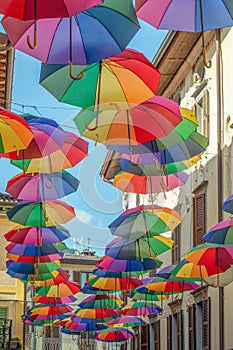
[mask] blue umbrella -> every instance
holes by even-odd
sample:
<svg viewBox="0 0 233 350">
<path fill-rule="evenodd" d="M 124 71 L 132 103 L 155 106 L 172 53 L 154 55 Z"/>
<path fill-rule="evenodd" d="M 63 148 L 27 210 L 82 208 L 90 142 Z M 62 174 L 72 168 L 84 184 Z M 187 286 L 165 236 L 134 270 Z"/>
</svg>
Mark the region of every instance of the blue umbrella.
<svg viewBox="0 0 233 350">
<path fill-rule="evenodd" d="M 231 214 L 233 214 L 233 195 L 232 195 L 228 197 L 224 202 L 222 206 L 222 210 L 227 212 Z"/>
</svg>

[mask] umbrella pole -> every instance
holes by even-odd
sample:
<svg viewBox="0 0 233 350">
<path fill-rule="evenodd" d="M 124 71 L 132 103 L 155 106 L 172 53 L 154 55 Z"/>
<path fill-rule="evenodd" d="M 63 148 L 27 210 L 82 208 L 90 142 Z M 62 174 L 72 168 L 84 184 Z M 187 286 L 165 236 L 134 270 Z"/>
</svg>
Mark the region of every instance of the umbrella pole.
<svg viewBox="0 0 233 350">
<path fill-rule="evenodd" d="M 78 77 L 73 74 L 73 69 L 72 71 L 73 65 L 73 59 L 72 44 L 73 40 L 72 39 L 73 35 L 72 30 L 72 17 L 70 17 L 70 56 L 69 69 L 69 73 L 70 77 L 74 80 L 80 80 L 84 77 L 84 73 L 83 70 L 80 74 L 82 75 L 78 76 Z"/>
<path fill-rule="evenodd" d="M 37 5 L 36 0 L 34 0 L 34 30 L 33 43 L 32 45 L 31 40 L 29 35 L 27 35 L 27 43 L 28 45 L 32 50 L 36 48 L 37 44 Z"/>
<path fill-rule="evenodd" d="M 130 162 L 133 166 L 137 166 L 140 162 L 139 160 L 138 163 L 133 161 L 133 155 L 132 150 L 131 139 L 130 124 L 129 115 L 129 111 L 128 109 L 126 110 L 127 124 L 128 136 L 129 148 L 130 158 Z"/>
<path fill-rule="evenodd" d="M 203 58 L 203 62 L 206 68 L 210 68 L 212 65 L 212 63 L 210 59 L 207 63 L 206 56 L 206 51 L 204 37 L 204 30 L 203 19 L 203 15 L 202 0 L 200 0 L 200 16 L 201 24 L 202 40 L 202 50 Z"/>
</svg>

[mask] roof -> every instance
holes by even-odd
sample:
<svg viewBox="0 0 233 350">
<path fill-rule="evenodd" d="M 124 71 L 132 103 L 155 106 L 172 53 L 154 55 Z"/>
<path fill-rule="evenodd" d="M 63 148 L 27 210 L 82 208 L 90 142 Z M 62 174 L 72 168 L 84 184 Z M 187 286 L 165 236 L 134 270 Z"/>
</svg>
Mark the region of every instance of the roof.
<svg viewBox="0 0 233 350">
<path fill-rule="evenodd" d="M 18 200 L 9 195 L 5 193 L 1 193 L 0 191 L 0 206 L 14 206 L 17 202 L 18 204 Z"/>
<path fill-rule="evenodd" d="M 64 256 L 62 260 L 61 259 L 61 263 L 75 264 L 88 265 L 94 265 L 99 261 L 100 257 L 96 256 L 76 255 L 78 254 L 64 254 Z"/>
<path fill-rule="evenodd" d="M 14 50 L 11 46 L 8 39 L 7 35 L 3 33 L 0 33 L 0 105 L 7 109 L 10 109 L 11 100 L 12 86 L 13 69 L 14 63 Z"/>
</svg>

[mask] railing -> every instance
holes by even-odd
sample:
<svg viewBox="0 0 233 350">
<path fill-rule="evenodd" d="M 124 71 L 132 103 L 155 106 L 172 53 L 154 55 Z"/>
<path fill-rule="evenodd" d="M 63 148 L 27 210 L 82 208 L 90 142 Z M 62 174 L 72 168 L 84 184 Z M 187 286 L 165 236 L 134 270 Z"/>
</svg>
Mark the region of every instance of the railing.
<svg viewBox="0 0 233 350">
<path fill-rule="evenodd" d="M 0 349 L 3 350 L 10 350 L 11 332 L 12 324 L 12 320 L 8 319 L 0 319 Z"/>
</svg>

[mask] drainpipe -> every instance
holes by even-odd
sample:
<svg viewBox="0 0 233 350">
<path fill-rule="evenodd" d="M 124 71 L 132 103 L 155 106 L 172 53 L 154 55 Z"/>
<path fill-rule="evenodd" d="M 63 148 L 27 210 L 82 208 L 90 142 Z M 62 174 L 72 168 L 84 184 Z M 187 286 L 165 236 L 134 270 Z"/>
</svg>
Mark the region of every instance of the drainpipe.
<svg viewBox="0 0 233 350">
<path fill-rule="evenodd" d="M 223 217 L 222 213 L 223 191 L 222 178 L 223 174 L 222 159 L 222 153 L 223 137 L 222 133 L 223 129 L 222 124 L 222 80 L 221 57 L 221 32 L 219 28 L 216 32 L 216 79 L 217 101 L 217 134 L 218 156 L 218 222 L 222 221 Z M 224 288 L 219 286 L 219 350 L 224 350 L 224 292 Z"/>
</svg>

